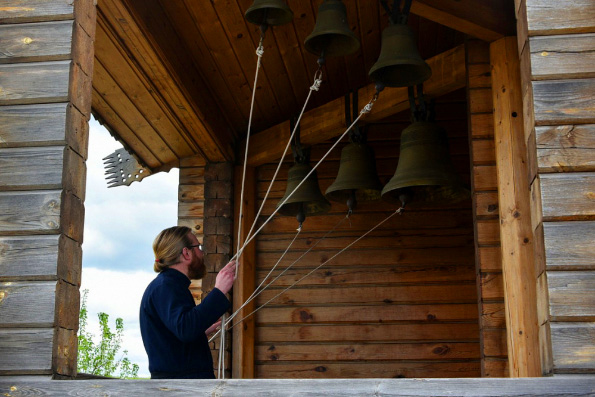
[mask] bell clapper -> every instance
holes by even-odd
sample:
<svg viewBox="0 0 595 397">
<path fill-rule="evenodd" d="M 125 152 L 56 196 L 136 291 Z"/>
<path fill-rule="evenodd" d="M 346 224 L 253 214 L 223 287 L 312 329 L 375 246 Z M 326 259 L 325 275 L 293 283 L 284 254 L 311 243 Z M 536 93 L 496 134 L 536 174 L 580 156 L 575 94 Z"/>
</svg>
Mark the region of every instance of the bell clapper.
<svg viewBox="0 0 595 397">
<path fill-rule="evenodd" d="M 357 201 L 355 191 L 356 193 L 355 189 L 351 189 L 350 195 L 346 203 L 349 209 L 349 215 L 354 211 L 357 206 Z"/>
<path fill-rule="evenodd" d="M 296 216 L 296 218 L 299 224 L 299 226 L 297 230 L 300 231 L 302 230 L 303 222 L 305 221 L 306 217 L 303 207 L 303 204 L 300 204 L 300 208 Z"/>
</svg>

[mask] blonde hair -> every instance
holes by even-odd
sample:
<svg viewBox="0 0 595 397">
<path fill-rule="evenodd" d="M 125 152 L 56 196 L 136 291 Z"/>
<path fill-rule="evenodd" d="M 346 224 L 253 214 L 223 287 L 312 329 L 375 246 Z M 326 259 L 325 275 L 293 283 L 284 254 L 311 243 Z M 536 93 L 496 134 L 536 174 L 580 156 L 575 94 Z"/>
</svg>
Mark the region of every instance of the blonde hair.
<svg viewBox="0 0 595 397">
<path fill-rule="evenodd" d="M 188 236 L 188 234 L 192 232 L 190 228 L 183 226 L 175 226 L 164 230 L 156 237 L 153 243 L 153 250 L 155 255 L 154 270 L 155 272 L 159 273 L 166 268 L 179 262 L 179 257 L 185 247 L 192 245 L 192 242 Z"/>
</svg>

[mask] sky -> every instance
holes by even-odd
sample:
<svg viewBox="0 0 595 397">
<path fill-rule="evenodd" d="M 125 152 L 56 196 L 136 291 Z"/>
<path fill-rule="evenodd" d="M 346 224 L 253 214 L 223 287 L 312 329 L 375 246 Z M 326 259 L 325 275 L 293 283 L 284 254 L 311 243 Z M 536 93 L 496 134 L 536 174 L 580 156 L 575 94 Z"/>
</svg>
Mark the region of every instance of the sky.
<svg viewBox="0 0 595 397">
<path fill-rule="evenodd" d="M 83 266 L 81 292 L 87 288 L 88 329 L 99 341 L 99 331 L 97 313 L 104 312 L 109 315 L 111 329 L 115 331 L 115 318 L 122 318 L 124 323 L 123 350 L 128 350 L 128 359 L 140 366 L 139 377 L 149 377 L 148 364 L 140 333 L 138 316 L 140 301 L 145 288 L 154 277 L 152 243 L 154 238 L 160 231 L 177 223 L 177 207 L 178 169 L 153 175 L 131 185 L 108 188 L 104 173 L 103 158 L 122 147 L 94 118 L 90 122 L 90 137 L 87 167 L 87 186 L 85 204 L 85 219 L 83 249 Z"/>
</svg>

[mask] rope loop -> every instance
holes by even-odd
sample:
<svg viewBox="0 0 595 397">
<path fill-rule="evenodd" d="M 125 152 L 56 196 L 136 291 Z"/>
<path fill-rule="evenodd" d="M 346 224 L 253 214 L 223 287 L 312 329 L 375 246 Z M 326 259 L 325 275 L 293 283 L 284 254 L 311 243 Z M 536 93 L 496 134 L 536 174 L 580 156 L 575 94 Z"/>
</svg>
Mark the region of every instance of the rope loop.
<svg viewBox="0 0 595 397">
<path fill-rule="evenodd" d="M 262 44 L 259 44 L 258 48 L 256 50 L 256 54 L 260 59 L 263 56 L 264 52 L 264 46 L 263 48 Z"/>
<path fill-rule="evenodd" d="M 315 91 L 319 91 L 322 81 L 322 79 L 315 79 L 313 84 L 310 88 L 310 90 Z"/>
</svg>

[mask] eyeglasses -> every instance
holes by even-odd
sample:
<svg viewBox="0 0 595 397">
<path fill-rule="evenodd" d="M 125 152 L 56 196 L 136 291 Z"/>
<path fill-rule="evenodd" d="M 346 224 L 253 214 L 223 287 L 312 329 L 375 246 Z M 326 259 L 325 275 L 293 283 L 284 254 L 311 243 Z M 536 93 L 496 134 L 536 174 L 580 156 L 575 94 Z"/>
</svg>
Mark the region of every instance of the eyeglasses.
<svg viewBox="0 0 595 397">
<path fill-rule="evenodd" d="M 193 248 L 198 247 L 200 251 L 203 251 L 203 246 L 202 244 L 199 244 L 195 245 L 191 245 L 185 248 Z"/>
</svg>

